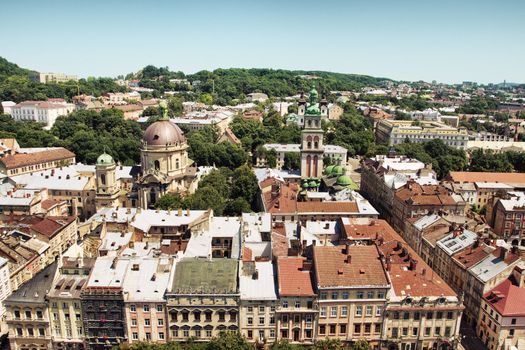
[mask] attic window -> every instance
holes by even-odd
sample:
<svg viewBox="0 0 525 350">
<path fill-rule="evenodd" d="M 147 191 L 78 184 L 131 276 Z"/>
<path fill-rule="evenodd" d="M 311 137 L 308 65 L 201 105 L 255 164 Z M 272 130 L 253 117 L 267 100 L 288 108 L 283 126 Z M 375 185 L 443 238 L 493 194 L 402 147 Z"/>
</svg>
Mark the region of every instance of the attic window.
<svg viewBox="0 0 525 350">
<path fill-rule="evenodd" d="M 359 273 L 360 271 L 360 274 L 365 274 L 365 270 L 364 269 L 360 269 Z"/>
<path fill-rule="evenodd" d="M 159 139 L 159 135 L 154 135 L 153 139 L 156 140 L 158 140 Z"/>
</svg>

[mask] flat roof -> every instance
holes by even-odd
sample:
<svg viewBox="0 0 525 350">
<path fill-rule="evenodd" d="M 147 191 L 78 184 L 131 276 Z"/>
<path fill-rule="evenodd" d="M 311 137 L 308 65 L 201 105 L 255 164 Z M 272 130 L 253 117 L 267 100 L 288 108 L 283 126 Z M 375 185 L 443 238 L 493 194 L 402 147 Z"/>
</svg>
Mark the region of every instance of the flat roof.
<svg viewBox="0 0 525 350">
<path fill-rule="evenodd" d="M 275 276 L 276 278 L 274 267 L 271 261 L 257 262 L 249 261 L 251 262 L 240 262 L 239 279 L 239 288 L 242 301 L 243 300 L 276 300 L 277 298 L 275 287 Z"/>
<path fill-rule="evenodd" d="M 237 279 L 238 261 L 233 259 L 223 258 L 214 259 L 196 258 L 184 258 L 176 264 L 174 280 L 170 292 L 177 294 L 237 294 Z"/>
</svg>

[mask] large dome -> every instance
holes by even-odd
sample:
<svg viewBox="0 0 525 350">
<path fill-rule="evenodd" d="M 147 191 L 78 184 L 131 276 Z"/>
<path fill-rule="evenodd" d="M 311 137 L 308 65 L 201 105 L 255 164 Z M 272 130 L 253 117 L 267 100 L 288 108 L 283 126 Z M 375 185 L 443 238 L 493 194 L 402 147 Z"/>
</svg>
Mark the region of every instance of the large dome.
<svg viewBox="0 0 525 350">
<path fill-rule="evenodd" d="M 161 120 L 154 123 L 147 128 L 144 134 L 143 138 L 143 142 L 149 145 L 154 145 L 160 146 L 171 145 L 179 143 L 185 143 L 186 139 L 181 129 L 177 125 L 173 123 L 168 120 Z"/>
</svg>

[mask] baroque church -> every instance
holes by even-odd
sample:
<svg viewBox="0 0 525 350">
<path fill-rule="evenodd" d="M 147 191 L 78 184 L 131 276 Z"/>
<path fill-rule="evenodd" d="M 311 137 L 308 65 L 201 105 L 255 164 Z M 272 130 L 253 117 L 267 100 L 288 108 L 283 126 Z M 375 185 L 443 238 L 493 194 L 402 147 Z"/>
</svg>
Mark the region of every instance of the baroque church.
<svg viewBox="0 0 525 350">
<path fill-rule="evenodd" d="M 154 208 L 156 201 L 167 193 L 179 193 L 183 195 L 194 193 L 199 179 L 198 169 L 188 157 L 188 144 L 183 132 L 178 126 L 170 121 L 167 112 L 167 108 L 164 104 L 159 108 L 163 110 L 161 118 L 149 126 L 143 134 L 141 153 L 141 166 L 133 167 L 131 171 L 133 178 L 130 190 L 127 194 L 131 206 L 146 209 Z M 97 160 L 96 167 L 96 183 L 97 187 L 96 198 L 97 207 L 118 207 L 122 200 L 120 196 L 122 186 L 117 179 L 116 173 L 117 167 L 112 157 L 104 152 Z"/>
</svg>

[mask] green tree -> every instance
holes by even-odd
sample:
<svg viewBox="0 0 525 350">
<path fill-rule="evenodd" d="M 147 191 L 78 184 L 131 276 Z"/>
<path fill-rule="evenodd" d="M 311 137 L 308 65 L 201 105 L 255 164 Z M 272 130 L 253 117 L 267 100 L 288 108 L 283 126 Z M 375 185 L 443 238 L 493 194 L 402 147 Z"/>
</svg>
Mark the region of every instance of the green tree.
<svg viewBox="0 0 525 350">
<path fill-rule="evenodd" d="M 253 350 L 253 345 L 249 344 L 243 336 L 238 332 L 221 332 L 219 336 L 213 338 L 206 346 L 206 350 Z"/>
<path fill-rule="evenodd" d="M 191 205 L 192 209 L 201 210 L 213 209 L 215 215 L 219 216 L 223 215 L 223 213 L 226 203 L 227 199 L 222 196 L 215 188 L 207 186 L 198 189 L 192 197 L 192 203 Z"/>
<path fill-rule="evenodd" d="M 224 215 L 229 216 L 239 216 L 243 213 L 250 212 L 252 211 L 250 204 L 243 198 L 236 198 L 228 201 L 225 207 L 224 211 Z"/>
<path fill-rule="evenodd" d="M 372 347 L 366 340 L 362 339 L 358 341 L 352 345 L 352 350 L 370 350 L 374 349 Z"/>
<path fill-rule="evenodd" d="M 314 345 L 312 346 L 312 350 L 341 350 L 345 349 L 345 347 L 341 342 L 339 339 L 327 338 L 326 339 L 320 340 L 315 341 Z"/>
<path fill-rule="evenodd" d="M 270 150 L 266 152 L 266 156 L 267 166 L 271 168 L 275 168 L 277 165 L 277 152 L 273 149 Z"/>
<path fill-rule="evenodd" d="M 232 198 L 243 198 L 254 207 L 256 200 L 256 195 L 258 194 L 259 188 L 257 178 L 250 167 L 248 165 L 244 165 L 234 170 L 233 179 L 231 193 Z"/>
<path fill-rule="evenodd" d="M 180 208 L 186 209 L 187 207 L 187 203 L 185 203 L 184 199 L 179 195 L 181 194 L 171 194 L 169 193 L 164 195 L 156 201 L 155 206 L 156 209 L 167 210 L 172 210 Z"/>
<path fill-rule="evenodd" d="M 279 339 L 279 340 L 273 343 L 271 347 L 271 350 L 297 350 L 301 349 L 301 347 L 290 343 L 287 339 Z"/>
<path fill-rule="evenodd" d="M 284 160 L 283 169 L 288 170 L 295 170 L 300 169 L 301 163 L 301 157 L 300 153 L 285 153 L 284 158 Z"/>
</svg>

